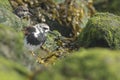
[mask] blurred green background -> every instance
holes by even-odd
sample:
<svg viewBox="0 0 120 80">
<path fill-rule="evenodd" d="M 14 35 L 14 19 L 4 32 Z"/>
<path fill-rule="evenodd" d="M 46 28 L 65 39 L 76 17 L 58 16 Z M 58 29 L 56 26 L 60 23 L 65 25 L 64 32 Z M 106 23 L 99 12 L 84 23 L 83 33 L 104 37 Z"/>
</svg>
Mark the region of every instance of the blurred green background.
<svg viewBox="0 0 120 80">
<path fill-rule="evenodd" d="M 120 80 L 120 33 L 120 16 L 119 18 L 120 12 L 120 0 L 95 0 L 93 1 L 93 5 L 97 12 L 109 12 L 114 14 L 104 13 L 96 14 L 95 17 L 90 18 L 86 26 L 83 30 L 78 37 L 77 44 L 78 49 L 76 50 L 71 51 L 67 56 L 61 58 L 54 61 L 55 63 L 56 64 L 45 65 L 37 63 L 34 57 L 33 57 L 28 53 L 24 47 L 23 40 L 24 37 L 22 32 L 18 30 L 23 26 L 27 24 L 27 21 L 21 22 L 21 21 L 17 16 L 12 13 L 12 8 L 8 1 L 9 0 L 0 0 L 0 80 Z M 98 40 L 96 39 L 103 39 L 101 40 L 106 42 L 105 43 L 94 43 Z M 53 0 L 57 3 L 63 2 L 65 0 Z M 103 44 L 105 45 L 95 45 L 93 44 Z M 82 0 L 81 1 L 81 5 L 85 3 L 82 3 L 83 0 Z M 103 16 L 108 16 L 106 17 Z"/>
</svg>

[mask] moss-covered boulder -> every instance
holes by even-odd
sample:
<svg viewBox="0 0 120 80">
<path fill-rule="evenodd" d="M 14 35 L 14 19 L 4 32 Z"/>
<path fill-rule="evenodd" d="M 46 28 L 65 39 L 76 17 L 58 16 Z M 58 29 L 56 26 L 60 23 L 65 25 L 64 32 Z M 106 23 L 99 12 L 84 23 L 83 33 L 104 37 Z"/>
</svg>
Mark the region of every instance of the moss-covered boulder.
<svg viewBox="0 0 120 80">
<path fill-rule="evenodd" d="M 120 4 L 120 0 L 95 0 L 94 3 L 94 5 L 97 11 L 103 12 L 107 12 L 105 11 L 109 12 L 119 15 L 120 15 L 120 9 L 119 8 Z"/>
<path fill-rule="evenodd" d="M 0 24 L 1 24 L 12 27 L 17 30 L 21 30 L 21 29 L 23 26 L 28 24 L 28 23 L 25 19 L 24 21 L 22 20 L 21 22 L 20 18 L 17 17 L 13 12 L 11 5 L 10 5 L 8 0 L 0 0 Z"/>
<path fill-rule="evenodd" d="M 0 80 L 28 80 L 29 78 L 30 73 L 27 71 L 27 69 L 19 64 L 15 63 L 4 58 L 0 57 Z"/>
<path fill-rule="evenodd" d="M 36 58 L 35 58 L 27 51 L 26 50 L 23 43 L 24 39 L 23 41 L 23 36 L 22 32 L 20 32 L 16 31 L 13 27 L 10 27 L 0 24 L 0 56 L 1 56 L 9 60 L 13 60 L 12 61 L 20 64 L 25 66 L 28 70 L 35 70 L 39 68 L 41 68 L 37 62 L 36 64 Z M 40 50 L 39 53 L 41 53 Z"/>
<path fill-rule="evenodd" d="M 104 49 L 93 49 L 85 50 L 83 49 L 67 57 L 63 60 L 62 61 L 58 61 L 53 68 L 48 70 L 49 71 L 44 71 L 42 72 L 41 70 L 40 74 L 36 75 L 36 79 L 34 80 L 120 80 L 120 68 L 119 70 L 120 66 L 120 54 L 117 53 L 120 53 L 120 51 L 115 51 Z"/>
<path fill-rule="evenodd" d="M 120 17 L 109 13 L 99 13 L 95 14 L 91 19 L 90 18 L 86 26 L 83 30 L 78 38 L 77 45 L 80 47 L 87 47 L 85 48 L 94 47 L 105 47 L 113 49 L 120 49 Z"/>
<path fill-rule="evenodd" d="M 21 32 L 18 32 L 14 30 L 14 29 L 4 25 L 0 24 L 0 47 L 1 45 L 0 52 L 1 54 L 0 55 L 1 55 L 7 58 L 12 59 L 10 58 L 15 59 L 16 59 L 20 58 L 23 53 L 23 36 Z"/>
</svg>

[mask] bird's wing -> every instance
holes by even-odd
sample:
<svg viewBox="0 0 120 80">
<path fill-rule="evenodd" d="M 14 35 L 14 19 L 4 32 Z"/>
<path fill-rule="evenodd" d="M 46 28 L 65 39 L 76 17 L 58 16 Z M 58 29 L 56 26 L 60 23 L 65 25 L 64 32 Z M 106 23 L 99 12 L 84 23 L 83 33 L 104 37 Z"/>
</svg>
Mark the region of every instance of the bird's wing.
<svg viewBox="0 0 120 80">
<path fill-rule="evenodd" d="M 46 39 L 45 35 L 43 33 L 39 33 L 37 39 L 39 41 L 42 43 L 44 43 Z"/>
</svg>

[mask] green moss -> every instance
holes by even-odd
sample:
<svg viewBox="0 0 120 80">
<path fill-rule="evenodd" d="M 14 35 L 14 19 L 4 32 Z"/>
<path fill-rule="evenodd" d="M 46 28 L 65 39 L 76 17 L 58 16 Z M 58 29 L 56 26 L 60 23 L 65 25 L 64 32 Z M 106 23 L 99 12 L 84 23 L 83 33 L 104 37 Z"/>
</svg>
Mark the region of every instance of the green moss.
<svg viewBox="0 0 120 80">
<path fill-rule="evenodd" d="M 8 0 L 0 0 L 0 7 L 4 7 L 5 9 L 12 10 L 11 6 L 10 5 Z"/>
<path fill-rule="evenodd" d="M 120 65 L 120 54 L 117 53 L 120 53 L 120 51 L 114 51 L 106 49 L 101 49 L 95 48 L 97 49 L 87 49 L 89 50 L 81 49 L 81 50 L 74 53 L 75 54 L 70 55 L 62 60 L 57 62 L 54 66 L 47 71 L 44 71 L 37 75 L 35 80 L 41 79 L 46 80 L 56 80 L 56 76 L 58 76 L 57 80 L 119 80 L 120 78 L 120 69 L 119 71 Z"/>
<path fill-rule="evenodd" d="M 119 7 L 120 3 L 120 0 L 110 0 L 104 1 L 106 0 L 95 0 L 94 3 L 94 5 L 97 11 L 103 12 L 107 12 L 105 11 L 109 12 L 119 15 L 120 15 L 120 11 Z"/>
<path fill-rule="evenodd" d="M 11 60 L 16 63 L 23 65 L 29 70 L 36 70 L 36 68 L 39 69 L 37 68 L 41 68 L 39 64 L 35 62 L 36 60 L 35 61 L 35 57 L 32 56 L 27 50 L 24 46 L 23 41 L 24 43 L 23 37 L 24 39 L 23 34 L 24 33 L 16 31 L 13 27 L 11 27 L 0 24 L 0 56 L 1 56 L 9 60 Z M 40 52 L 39 50 L 39 54 L 43 54 Z M 0 80 L 2 80 L 1 78 Z"/>
<path fill-rule="evenodd" d="M 22 27 L 28 24 L 28 22 L 24 20 L 22 21 L 21 22 L 20 18 L 17 17 L 13 12 L 11 5 L 10 5 L 8 0 L 0 0 L 0 24 L 6 25 L 7 26 L 12 27 L 17 30 L 21 30 Z"/>
<path fill-rule="evenodd" d="M 1 57 L 0 58 L 0 63 L 1 61 L 0 66 L 0 77 L 1 75 L 0 80 L 27 80 L 28 79 L 29 71 L 28 73 L 27 69 L 16 63 L 14 63 L 8 60 Z"/>
<path fill-rule="evenodd" d="M 114 49 L 120 49 L 120 24 L 119 20 L 120 22 L 120 17 L 109 13 L 99 13 L 95 14 L 91 19 L 90 18 L 86 26 L 81 33 L 78 40 L 78 46 L 81 47 L 106 47 Z"/>
<path fill-rule="evenodd" d="M 11 55 L 12 57 L 12 54 L 16 53 L 17 56 L 20 56 L 21 53 L 23 53 L 23 36 L 21 32 L 16 32 L 13 28 L 7 27 L 3 25 L 0 24 L 0 38 L 1 44 L 0 45 L 1 47 L 0 52 L 3 54 L 8 54 L 10 58 Z"/>
</svg>

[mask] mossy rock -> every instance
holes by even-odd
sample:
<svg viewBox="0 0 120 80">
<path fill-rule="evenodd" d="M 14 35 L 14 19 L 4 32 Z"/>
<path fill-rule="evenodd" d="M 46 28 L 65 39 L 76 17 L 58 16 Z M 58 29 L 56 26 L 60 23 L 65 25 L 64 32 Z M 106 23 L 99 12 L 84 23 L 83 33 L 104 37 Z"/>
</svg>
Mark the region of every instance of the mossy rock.
<svg viewBox="0 0 120 80">
<path fill-rule="evenodd" d="M 97 49 L 88 49 L 90 50 L 81 49 L 80 51 L 73 53 L 75 54 L 70 55 L 64 59 L 55 64 L 53 68 L 48 70 L 49 71 L 44 71 L 37 75 L 36 74 L 36 78 L 35 80 L 65 80 L 120 80 L 120 68 L 119 70 L 120 66 L 120 54 L 117 53 L 120 53 L 120 51 L 114 51 L 106 49 L 99 49 L 95 48 Z"/>
<path fill-rule="evenodd" d="M 102 0 L 95 0 L 94 3 L 94 5 L 96 9 L 97 10 L 101 12 L 107 12 L 105 11 L 109 12 L 119 15 L 120 15 L 120 11 L 119 7 L 120 3 L 120 0 L 106 0 L 108 1 Z"/>
<path fill-rule="evenodd" d="M 20 21 L 22 20 L 16 16 L 13 12 L 11 5 L 10 5 L 8 0 L 0 0 L 0 24 L 1 24 L 12 27 L 17 30 L 21 30 L 22 27 L 28 24 L 29 23 L 25 20 Z"/>
<path fill-rule="evenodd" d="M 16 59 L 21 56 L 21 55 L 23 52 L 23 36 L 21 32 L 18 32 L 12 28 L 4 25 L 0 24 L 0 43 L 1 41 L 0 46 L 1 46 L 0 51 L 1 55 L 2 55 L 8 58 L 12 58 Z M 17 56 L 14 56 L 15 55 Z"/>
<path fill-rule="evenodd" d="M 84 47 L 88 48 L 93 47 L 105 47 L 113 49 L 120 49 L 120 17 L 109 13 L 99 13 L 95 14 L 92 18 L 90 18 L 86 26 L 83 30 L 78 38 L 77 45 L 80 47 Z"/>
<path fill-rule="evenodd" d="M 13 62 L 4 58 L 3 59 L 0 55 L 0 80 L 28 80 L 29 78 L 30 72 L 27 71 L 27 69 L 19 64 Z"/>
<path fill-rule="evenodd" d="M 26 50 L 23 43 L 24 39 L 23 41 L 23 36 L 22 32 L 19 32 L 17 31 L 12 27 L 7 26 L 0 24 L 0 56 L 4 57 L 5 59 L 12 60 L 12 61 L 20 64 L 25 66 L 25 68 L 26 66 L 28 70 L 35 70 L 37 68 L 41 68 L 37 62 L 36 64 L 36 61 L 34 57 L 27 51 Z M 2 80 L 1 78 L 0 80 Z"/>
</svg>

